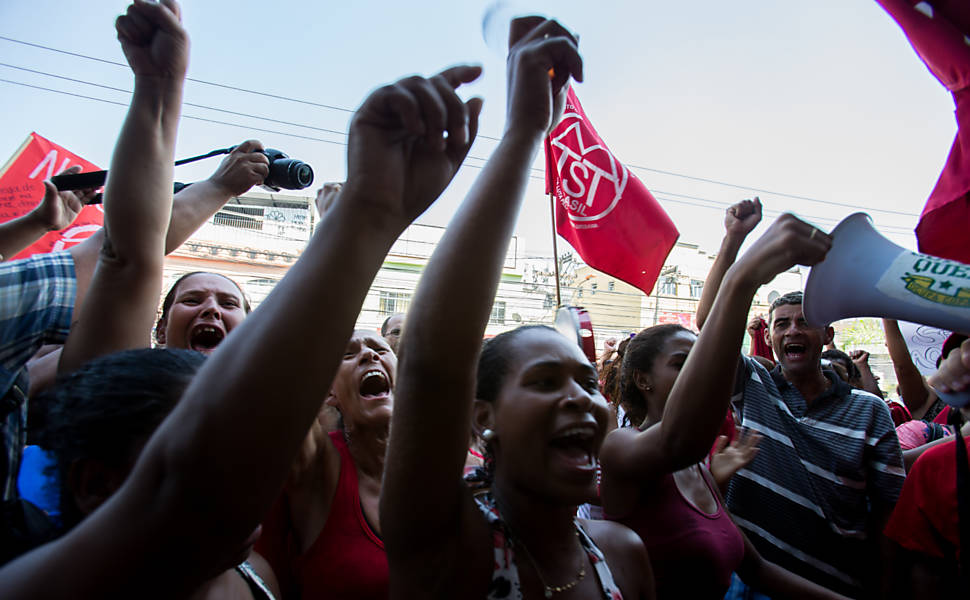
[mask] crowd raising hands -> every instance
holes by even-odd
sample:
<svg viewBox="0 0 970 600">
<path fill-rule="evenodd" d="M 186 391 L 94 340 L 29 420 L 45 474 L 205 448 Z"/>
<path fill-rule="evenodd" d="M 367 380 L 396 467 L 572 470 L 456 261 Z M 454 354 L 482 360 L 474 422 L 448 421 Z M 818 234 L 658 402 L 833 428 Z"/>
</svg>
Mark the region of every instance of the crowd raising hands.
<svg viewBox="0 0 970 600">
<path fill-rule="evenodd" d="M 503 136 L 457 211 L 424 271 L 408 312 L 388 319 L 383 334 L 354 328 L 368 289 L 396 238 L 450 185 L 476 138 L 483 98 L 461 99 L 461 88 L 481 76 L 481 67 L 462 65 L 380 86 L 363 101 L 350 123 L 345 182 L 323 186 L 317 199 L 322 221 L 302 256 L 255 312 L 238 283 L 217 273 L 187 272 L 161 298 L 163 260 L 225 203 L 267 178 L 270 164 L 256 139 L 238 144 L 210 178 L 172 195 L 173 164 L 190 44 L 175 0 L 136 0 L 116 22 L 118 40 L 134 76 L 134 92 L 113 155 L 104 194 L 105 228 L 71 250 L 0 264 L 0 293 L 21 303 L 0 302 L 4 442 L 0 598 L 605 598 L 742 598 L 746 586 L 775 598 L 909 597 L 967 588 L 952 517 L 957 494 L 928 504 L 953 471 L 941 457 L 967 415 L 936 404 L 970 388 L 970 343 L 958 338 L 928 381 L 912 373 L 889 321 L 887 337 L 905 397 L 886 404 L 864 350 L 823 355 L 834 330 L 805 322 L 800 291 L 784 295 L 753 320 L 749 314 L 757 290 L 795 265 L 817 265 L 833 246 L 831 236 L 790 214 L 780 215 L 742 255 L 741 248 L 763 219 L 760 199 L 737 202 L 724 214 L 725 235 L 697 307 L 699 333 L 677 325 L 652 326 L 618 343 L 609 338 L 596 365 L 551 326 L 529 325 L 482 340 L 538 148 L 561 116 L 570 81 L 584 81 L 578 37 L 554 20 L 528 16 L 511 22 L 507 71 L 507 111 Z M 66 227 L 97 191 L 59 192 L 48 181 L 37 209 L 0 227 L 0 255 L 10 258 L 44 233 Z M 16 480 L 28 433 L 54 464 L 44 478 L 55 497 L 43 510 L 17 493 Z M 901 452 L 895 425 L 927 433 L 940 413 L 938 438 Z M 740 353 L 745 332 L 758 342 L 757 357 Z"/>
</svg>

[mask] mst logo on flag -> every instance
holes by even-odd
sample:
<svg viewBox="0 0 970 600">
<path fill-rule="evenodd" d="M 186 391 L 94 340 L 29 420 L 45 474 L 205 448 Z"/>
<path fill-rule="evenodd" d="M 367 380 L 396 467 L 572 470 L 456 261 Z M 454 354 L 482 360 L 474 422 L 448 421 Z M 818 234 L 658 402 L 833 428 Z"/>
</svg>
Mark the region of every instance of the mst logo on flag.
<svg viewBox="0 0 970 600">
<path fill-rule="evenodd" d="M 590 228 L 599 226 L 595 223 L 606 216 L 616 207 L 622 196 L 629 178 L 629 171 L 595 138 L 584 138 L 585 117 L 567 102 L 566 108 L 572 111 L 564 113 L 563 119 L 556 131 L 563 130 L 550 139 L 550 144 L 554 153 L 559 152 L 554 171 L 563 175 L 557 182 L 557 194 L 571 221 L 581 228 L 583 223 Z"/>
<path fill-rule="evenodd" d="M 676 227 L 649 191 L 609 150 L 589 121 L 574 92 L 571 88 L 567 96 L 563 118 L 546 139 L 546 190 L 556 198 L 556 227 L 558 234 L 568 241 L 591 267 L 616 277 L 650 294 L 665 259 L 679 236 Z"/>
</svg>

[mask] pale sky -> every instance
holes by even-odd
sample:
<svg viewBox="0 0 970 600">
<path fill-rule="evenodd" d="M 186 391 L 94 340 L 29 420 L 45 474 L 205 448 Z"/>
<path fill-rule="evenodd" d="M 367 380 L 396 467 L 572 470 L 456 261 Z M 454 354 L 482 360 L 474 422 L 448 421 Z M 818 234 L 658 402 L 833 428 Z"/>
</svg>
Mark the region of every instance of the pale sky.
<svg viewBox="0 0 970 600">
<path fill-rule="evenodd" d="M 856 207 L 852 208 L 760 192 L 770 215 L 793 210 L 827 231 L 841 218 L 858 210 L 877 208 L 906 213 L 871 212 L 877 225 L 899 245 L 916 247 L 911 231 L 945 161 L 955 132 L 952 99 L 921 63 L 897 26 L 873 0 L 779 1 L 775 0 L 667 2 L 539 1 L 518 4 L 526 10 L 555 16 L 580 35 L 587 80 L 575 89 L 591 121 L 619 159 L 627 164 Z M 192 41 L 190 78 L 333 106 L 335 110 L 191 82 L 186 85 L 185 102 L 294 123 L 284 124 L 185 105 L 183 115 L 236 123 L 224 125 L 183 118 L 176 157 L 196 155 L 253 137 L 313 165 L 318 183 L 345 178 L 345 135 L 320 130 L 346 131 L 350 113 L 374 87 L 412 73 L 431 74 L 460 61 L 484 65 L 482 79 L 460 92 L 486 98 L 481 133 L 498 138 L 504 123 L 504 60 L 485 46 L 480 28 L 487 1 L 333 2 L 190 0 L 183 3 L 184 22 Z M 32 130 L 106 168 L 125 107 L 0 82 L 0 164 Z M 127 5 L 122 0 L 91 0 L 84 2 L 6 0 L 0 4 L 0 36 L 116 62 L 124 62 L 112 25 Z M 129 69 L 0 39 L 0 78 L 127 104 L 128 94 L 23 71 L 28 69 L 128 90 L 132 89 Z M 756 192 L 633 168 L 664 205 L 681 232 L 681 240 L 716 250 L 725 206 Z M 548 202 L 540 179 L 532 183 L 518 229 L 529 256 L 551 255 Z M 444 226 L 483 163 L 470 158 L 442 199 L 421 220 Z M 209 175 L 220 159 L 175 169 L 177 181 L 192 181 Z M 485 159 L 494 147 L 494 140 L 479 139 L 470 154 Z"/>
</svg>

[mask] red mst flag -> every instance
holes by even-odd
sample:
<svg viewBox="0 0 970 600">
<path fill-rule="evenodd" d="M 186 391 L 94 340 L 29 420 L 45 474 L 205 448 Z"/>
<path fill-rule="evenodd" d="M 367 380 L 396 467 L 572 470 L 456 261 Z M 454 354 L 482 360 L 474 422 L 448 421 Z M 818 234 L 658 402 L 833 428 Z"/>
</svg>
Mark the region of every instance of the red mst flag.
<svg viewBox="0 0 970 600">
<path fill-rule="evenodd" d="M 563 118 L 546 139 L 546 190 L 556 198 L 556 227 L 558 234 L 570 243 L 588 265 L 637 287 L 647 294 L 652 290 L 665 259 L 680 235 L 670 218 L 640 180 L 615 158 L 590 123 L 574 92 L 569 89 Z"/>
<path fill-rule="evenodd" d="M 31 133 L 15 153 L 0 170 L 0 224 L 27 213 L 38 205 L 44 196 L 43 181 L 71 166 L 81 165 L 83 172 L 96 171 L 100 168 L 54 143 L 35 133 Z M 46 233 L 36 242 L 8 260 L 22 259 L 35 254 L 66 249 L 82 241 L 103 226 L 103 210 L 101 205 L 91 205 L 83 208 L 74 222 L 63 231 Z"/>
<path fill-rule="evenodd" d="M 879 4 L 892 16 L 903 30 L 914 49 L 935 77 L 952 93 L 956 107 L 957 134 L 942 172 L 923 210 L 916 232 L 920 252 L 942 257 L 970 264 L 970 245 L 967 241 L 967 233 L 970 229 L 970 4 L 964 0 L 936 0 L 930 2 L 911 0 L 878 0 Z"/>
</svg>

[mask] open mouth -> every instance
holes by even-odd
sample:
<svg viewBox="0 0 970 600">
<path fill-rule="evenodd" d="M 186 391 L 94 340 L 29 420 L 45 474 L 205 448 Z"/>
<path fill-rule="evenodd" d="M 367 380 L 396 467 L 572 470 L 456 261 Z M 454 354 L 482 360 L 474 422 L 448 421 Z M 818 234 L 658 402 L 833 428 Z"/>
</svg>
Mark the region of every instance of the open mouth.
<svg viewBox="0 0 970 600">
<path fill-rule="evenodd" d="M 580 469 L 592 469 L 596 467 L 595 448 L 595 428 L 587 426 L 578 426 L 563 430 L 554 437 L 550 442 L 556 453 L 568 466 Z"/>
<path fill-rule="evenodd" d="M 386 396 L 390 391 L 390 383 L 385 373 L 381 370 L 373 369 L 366 372 L 363 376 L 360 383 L 359 392 L 361 397 L 367 397 Z"/>
<path fill-rule="evenodd" d="M 201 325 L 192 329 L 190 333 L 189 343 L 189 347 L 194 350 L 204 353 L 210 353 L 222 342 L 226 334 L 219 328 L 209 325 Z"/>
<path fill-rule="evenodd" d="M 784 344 L 784 355 L 789 360 L 795 361 L 803 359 L 806 354 L 806 347 L 804 344 L 794 343 Z"/>
</svg>

